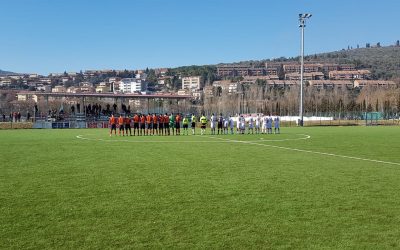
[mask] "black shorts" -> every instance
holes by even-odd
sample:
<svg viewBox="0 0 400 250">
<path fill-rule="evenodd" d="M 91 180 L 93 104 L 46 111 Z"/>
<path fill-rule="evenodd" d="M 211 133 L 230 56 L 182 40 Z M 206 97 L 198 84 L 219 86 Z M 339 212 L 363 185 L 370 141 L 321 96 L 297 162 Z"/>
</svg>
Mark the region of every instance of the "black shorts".
<svg viewBox="0 0 400 250">
<path fill-rule="evenodd" d="M 119 125 L 119 130 L 124 130 L 124 125 Z"/>
<path fill-rule="evenodd" d="M 169 123 L 164 123 L 164 127 L 165 129 L 169 129 Z"/>
<path fill-rule="evenodd" d="M 139 127 L 139 123 L 134 123 L 134 129 L 138 129 Z"/>
<path fill-rule="evenodd" d="M 161 129 L 162 130 L 164 126 L 164 124 L 162 123 L 159 124 L 159 129 Z"/>
<path fill-rule="evenodd" d="M 188 128 L 188 124 L 183 124 L 183 128 L 186 129 Z"/>
<path fill-rule="evenodd" d="M 218 126 L 217 124 L 218 129 L 222 129 L 223 126 L 222 123 L 218 122 Z"/>
<path fill-rule="evenodd" d="M 196 124 L 197 123 L 193 122 L 191 124 L 191 128 L 195 128 Z"/>
<path fill-rule="evenodd" d="M 147 125 L 147 129 L 152 129 L 153 125 L 152 127 L 153 124 L 152 123 L 148 123 Z"/>
<path fill-rule="evenodd" d="M 145 129 L 145 123 L 141 123 L 140 126 L 141 129 Z"/>
<path fill-rule="evenodd" d="M 111 126 L 111 130 L 116 130 L 116 124 L 112 124 Z"/>
<path fill-rule="evenodd" d="M 201 129 L 206 129 L 206 124 L 202 124 L 201 127 Z"/>
<path fill-rule="evenodd" d="M 126 130 L 131 129 L 131 128 L 130 124 L 126 124 L 125 127 Z"/>
<path fill-rule="evenodd" d="M 180 128 L 180 123 L 178 122 L 175 123 L 175 128 Z"/>
<path fill-rule="evenodd" d="M 153 129 L 157 129 L 158 128 L 157 124 L 158 125 L 157 123 L 153 123 Z"/>
</svg>

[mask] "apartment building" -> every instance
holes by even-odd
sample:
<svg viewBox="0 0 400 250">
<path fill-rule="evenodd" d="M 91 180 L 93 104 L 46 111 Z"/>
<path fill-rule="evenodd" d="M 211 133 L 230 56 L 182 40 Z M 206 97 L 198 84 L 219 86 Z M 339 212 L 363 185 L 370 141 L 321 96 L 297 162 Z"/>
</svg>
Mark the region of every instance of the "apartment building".
<svg viewBox="0 0 400 250">
<path fill-rule="evenodd" d="M 106 82 L 100 82 L 97 86 L 96 84 L 95 91 L 97 93 L 104 93 L 109 92 L 111 91 L 110 84 Z"/>
<path fill-rule="evenodd" d="M 242 83 L 227 81 L 215 81 L 213 84 L 214 87 L 218 87 L 222 89 L 224 91 L 226 91 L 231 94 L 236 93 L 237 93 L 239 84 L 241 84 Z"/>
<path fill-rule="evenodd" d="M 108 80 L 109 83 L 116 82 L 118 82 L 122 79 L 119 77 L 110 77 Z"/>
<path fill-rule="evenodd" d="M 329 79 L 332 80 L 341 80 L 360 79 L 369 79 L 371 75 L 371 72 L 368 70 L 354 70 L 352 71 L 333 71 L 329 72 Z"/>
<path fill-rule="evenodd" d="M 354 84 L 353 85 L 353 81 L 347 80 L 312 80 L 308 81 L 309 85 L 313 87 L 318 89 L 327 88 L 336 88 L 334 87 L 343 88 L 353 88 Z"/>
<path fill-rule="evenodd" d="M 339 70 L 344 71 L 352 71 L 356 70 L 354 65 L 350 64 L 342 64 L 344 65 L 339 65 Z"/>
<path fill-rule="evenodd" d="M 196 76 L 192 77 L 184 77 L 180 80 L 182 80 L 182 89 L 195 90 L 200 90 L 201 84 L 201 77 L 199 76 Z"/>
<path fill-rule="evenodd" d="M 12 84 L 12 80 L 10 79 L 4 79 L 0 81 L 0 86 L 8 86 Z"/>
<path fill-rule="evenodd" d="M 394 87 L 398 85 L 393 81 L 377 80 L 355 80 L 354 83 L 354 87 L 356 87 L 360 88 L 368 86 L 375 87 Z"/>
<path fill-rule="evenodd" d="M 51 92 L 55 93 L 59 93 L 66 92 L 66 88 L 64 86 L 58 85 L 59 86 L 55 86 L 54 89 L 53 87 Z"/>
<path fill-rule="evenodd" d="M 322 72 L 305 72 L 303 75 L 303 79 L 306 80 L 323 80 L 325 76 L 324 75 Z M 295 73 L 289 73 L 285 74 L 285 80 L 300 80 L 301 78 L 301 74 L 297 72 L 293 72 Z"/>
<path fill-rule="evenodd" d="M 295 63 L 296 64 L 290 63 L 292 64 L 285 64 L 283 65 L 283 69 L 285 74 L 294 73 L 300 73 L 301 71 L 301 64 Z M 320 64 L 304 64 L 304 72 L 306 73 L 317 72 L 321 72 L 322 69 L 322 65 Z"/>
<path fill-rule="evenodd" d="M 322 67 L 322 71 L 328 73 L 331 71 L 336 71 L 340 70 L 340 68 L 338 64 L 324 64 Z"/>
<path fill-rule="evenodd" d="M 143 92 L 147 90 L 147 83 L 141 79 L 133 78 L 124 78 L 119 81 L 119 90 L 124 93 L 128 93 Z"/>
<path fill-rule="evenodd" d="M 298 85 L 299 83 L 298 81 L 288 80 L 269 80 L 271 81 L 267 81 L 267 84 L 272 86 L 279 87 L 286 87 Z"/>
</svg>

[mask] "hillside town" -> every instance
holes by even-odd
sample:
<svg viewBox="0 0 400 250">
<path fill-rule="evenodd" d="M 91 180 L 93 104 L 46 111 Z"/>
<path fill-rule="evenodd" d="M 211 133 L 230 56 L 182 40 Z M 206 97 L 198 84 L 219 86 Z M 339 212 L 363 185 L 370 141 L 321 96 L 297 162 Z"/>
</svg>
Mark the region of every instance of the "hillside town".
<svg viewBox="0 0 400 250">
<path fill-rule="evenodd" d="M 144 113 L 154 112 L 159 113 L 166 111 L 204 113 L 220 112 L 232 114 L 239 113 L 256 113 L 288 115 L 297 115 L 298 109 L 302 66 L 297 58 L 282 58 L 280 59 L 199 66 L 186 66 L 174 68 L 134 69 L 126 69 L 120 70 L 110 69 L 87 70 L 76 72 L 57 72 L 46 75 L 4 72 L 0 74 L 0 94 L 1 112 L 5 114 L 21 112 L 25 116 L 44 116 L 62 112 L 68 115 L 77 113 L 81 115 L 108 114 L 112 112 L 127 113 L 133 112 Z M 306 57 L 303 70 L 305 92 L 304 108 L 307 116 L 348 117 L 361 117 L 363 112 L 379 112 L 384 117 L 398 117 L 400 113 L 400 91 L 396 65 L 389 59 L 374 64 L 371 58 L 377 58 L 383 50 L 385 55 L 393 57 L 393 52 L 398 53 L 400 45 L 397 44 L 385 47 L 376 46 L 345 50 Z M 362 60 L 346 58 L 355 52 Z M 91 107 L 99 107 L 99 112 L 93 111 Z"/>
<path fill-rule="evenodd" d="M 87 70 L 80 72 L 51 73 L 45 77 L 36 73 L 28 74 L 20 74 L 0 76 L 0 89 L 24 90 L 57 93 L 93 93 L 146 94 L 157 93 L 161 94 L 170 93 L 181 95 L 190 95 L 195 99 L 200 99 L 205 95 L 213 94 L 212 87 L 226 89 L 231 93 L 237 93 L 240 85 L 249 85 L 262 82 L 268 86 L 282 88 L 288 87 L 299 84 L 301 67 L 299 63 L 272 62 L 274 63 L 265 63 L 263 67 L 259 67 L 230 64 L 215 66 L 214 81 L 210 82 L 198 75 L 183 76 L 179 74 L 171 75 L 170 69 L 164 68 L 151 69 L 154 76 L 150 80 L 148 74 L 150 70 Z M 317 88 L 333 88 L 337 87 L 356 88 L 362 88 L 366 86 L 387 87 L 396 86 L 395 81 L 372 79 L 370 70 L 357 68 L 350 64 L 338 64 L 306 63 L 304 67 L 304 79 L 307 85 Z M 179 84 L 175 88 L 170 84 L 175 78 Z"/>
</svg>

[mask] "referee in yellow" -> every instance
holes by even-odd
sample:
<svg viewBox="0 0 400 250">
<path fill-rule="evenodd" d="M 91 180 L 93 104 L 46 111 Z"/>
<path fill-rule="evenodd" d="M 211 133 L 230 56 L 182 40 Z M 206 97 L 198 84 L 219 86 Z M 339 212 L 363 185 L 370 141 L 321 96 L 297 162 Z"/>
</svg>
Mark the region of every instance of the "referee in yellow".
<svg viewBox="0 0 400 250">
<path fill-rule="evenodd" d="M 200 119 L 201 127 L 201 135 L 205 134 L 205 131 L 207 123 L 207 118 L 203 115 L 205 114 L 203 114 Z"/>
</svg>

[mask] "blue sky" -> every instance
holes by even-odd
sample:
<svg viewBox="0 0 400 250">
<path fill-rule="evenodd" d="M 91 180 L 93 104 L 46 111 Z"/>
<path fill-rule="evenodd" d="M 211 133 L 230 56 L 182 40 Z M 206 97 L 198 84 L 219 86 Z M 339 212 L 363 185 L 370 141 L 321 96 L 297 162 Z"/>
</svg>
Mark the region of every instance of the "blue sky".
<svg viewBox="0 0 400 250">
<path fill-rule="evenodd" d="M 399 20 L 400 0 L 334 0 L 241 0 L 95 0 L 1 0 L 0 29 L 0 69 L 18 72 L 35 72 L 46 74 L 53 72 L 74 71 L 89 69 L 137 69 L 149 67 L 171 67 L 194 64 L 198 65 L 272 58 L 298 56 L 300 49 L 300 32 L 298 26 L 298 14 L 308 12 L 313 14 L 306 27 L 306 54 L 339 50 L 348 46 L 365 46 L 366 41 L 372 44 L 379 42 L 384 45 L 392 44 L 400 38 Z"/>
</svg>

